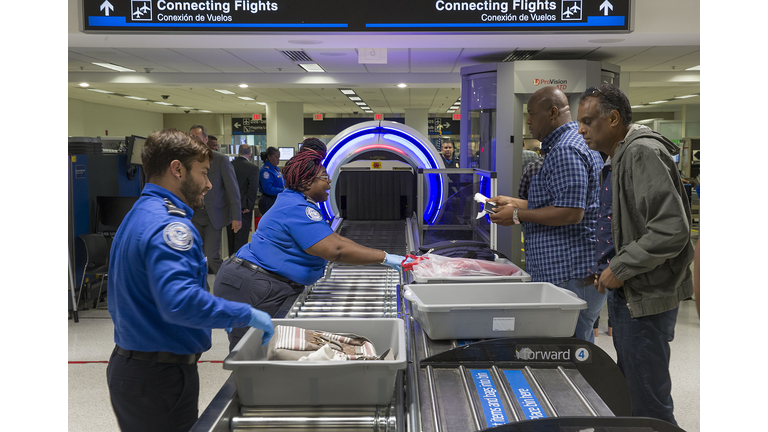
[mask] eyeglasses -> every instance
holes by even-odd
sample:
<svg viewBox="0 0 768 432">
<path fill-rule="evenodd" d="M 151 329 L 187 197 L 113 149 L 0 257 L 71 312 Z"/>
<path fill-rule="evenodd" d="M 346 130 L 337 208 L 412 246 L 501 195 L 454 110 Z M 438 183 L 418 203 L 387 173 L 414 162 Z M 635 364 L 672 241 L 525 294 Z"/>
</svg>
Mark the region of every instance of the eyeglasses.
<svg viewBox="0 0 768 432">
<path fill-rule="evenodd" d="M 323 180 L 327 182 L 330 182 L 330 177 L 327 175 L 320 175 L 322 176 L 318 176 L 315 178 Z"/>
</svg>

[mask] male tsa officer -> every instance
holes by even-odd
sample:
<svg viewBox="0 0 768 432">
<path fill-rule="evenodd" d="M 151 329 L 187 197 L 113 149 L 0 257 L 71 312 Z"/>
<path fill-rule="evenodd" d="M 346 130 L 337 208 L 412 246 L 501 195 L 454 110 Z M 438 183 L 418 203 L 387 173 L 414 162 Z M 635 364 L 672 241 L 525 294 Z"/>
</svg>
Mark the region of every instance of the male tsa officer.
<svg viewBox="0 0 768 432">
<path fill-rule="evenodd" d="M 111 251 L 112 259 L 108 284 L 109 312 L 114 323 L 114 337 L 116 344 L 107 368 L 107 381 L 113 408 L 122 431 L 189 431 L 198 419 L 199 381 L 197 363 L 201 353 L 211 348 L 211 329 L 253 326 L 264 332 L 262 342 L 266 344 L 274 332 L 269 315 L 248 305 L 215 297 L 206 291 L 207 262 L 203 254 L 201 238 L 191 221 L 193 210 L 202 209 L 204 195 L 212 187 L 207 177 L 212 151 L 198 139 L 176 129 L 157 131 L 148 137 L 141 155 L 147 181 L 141 197 L 126 216 L 115 236 Z"/>
</svg>

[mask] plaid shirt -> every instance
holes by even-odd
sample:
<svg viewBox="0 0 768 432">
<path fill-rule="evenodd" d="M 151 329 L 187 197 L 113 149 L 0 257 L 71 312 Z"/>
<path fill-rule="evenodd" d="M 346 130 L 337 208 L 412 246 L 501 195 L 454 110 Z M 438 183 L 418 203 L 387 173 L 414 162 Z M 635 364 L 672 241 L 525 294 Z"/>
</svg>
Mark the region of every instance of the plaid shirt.
<svg viewBox="0 0 768 432">
<path fill-rule="evenodd" d="M 578 123 L 570 122 L 558 128 L 547 136 L 542 143 L 542 153 L 546 155 L 540 171 L 532 179 L 528 194 L 528 209 L 536 209 L 551 206 L 586 209 L 582 221 L 577 224 L 553 227 L 525 222 L 526 246 L 526 270 L 535 282 L 547 282 L 559 284 L 571 279 L 589 277 L 596 244 L 595 232 L 599 207 L 599 174 L 604 162 L 598 152 L 589 150 L 583 139 L 578 133 Z"/>
</svg>

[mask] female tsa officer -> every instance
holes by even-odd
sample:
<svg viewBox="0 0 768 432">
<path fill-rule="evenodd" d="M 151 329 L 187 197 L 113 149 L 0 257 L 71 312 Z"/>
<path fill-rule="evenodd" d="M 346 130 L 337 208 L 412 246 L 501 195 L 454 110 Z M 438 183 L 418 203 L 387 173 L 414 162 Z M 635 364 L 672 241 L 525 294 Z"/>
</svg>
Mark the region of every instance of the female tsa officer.
<svg viewBox="0 0 768 432">
<path fill-rule="evenodd" d="M 285 189 L 285 183 L 284 178 L 277 165 L 279 164 L 279 150 L 273 147 L 268 147 L 266 151 L 259 154 L 264 164 L 260 171 L 259 189 L 261 196 L 258 202 L 258 208 L 262 216 L 272 207 L 275 202 L 277 195 Z"/>
<path fill-rule="evenodd" d="M 290 307 L 306 286 L 315 283 L 323 274 L 328 261 L 356 265 L 380 263 L 399 270 L 404 257 L 363 246 L 333 232 L 318 210 L 317 203 L 327 200 L 331 181 L 321 162 L 325 155 L 326 146 L 317 138 L 309 138 L 304 141 L 301 151 L 287 162 L 283 170 L 287 186 L 284 192 L 279 194 L 273 208 L 263 216 L 250 243 L 243 246 L 234 256 L 224 262 L 216 277 L 213 289 L 214 294 L 225 299 L 246 303 L 274 317 L 284 304 Z M 229 336 L 231 350 L 249 328 L 233 328 Z"/>
</svg>

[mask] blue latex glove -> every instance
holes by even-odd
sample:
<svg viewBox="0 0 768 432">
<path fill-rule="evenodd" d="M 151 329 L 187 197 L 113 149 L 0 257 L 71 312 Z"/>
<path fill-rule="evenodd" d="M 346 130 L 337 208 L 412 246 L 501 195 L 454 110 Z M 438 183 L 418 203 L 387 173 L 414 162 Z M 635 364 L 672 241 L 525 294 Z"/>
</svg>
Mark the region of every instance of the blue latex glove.
<svg viewBox="0 0 768 432">
<path fill-rule="evenodd" d="M 247 326 L 256 328 L 263 331 L 262 340 L 262 345 L 267 345 L 267 344 L 274 334 L 274 329 L 270 315 L 262 311 L 258 310 L 254 308 L 251 308 L 251 319 Z"/>
<path fill-rule="evenodd" d="M 385 259 L 382 264 L 390 267 L 396 270 L 403 270 L 401 262 L 405 260 L 406 257 L 392 254 L 386 253 Z"/>
</svg>

